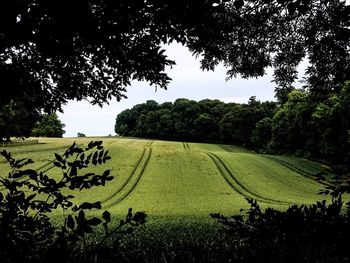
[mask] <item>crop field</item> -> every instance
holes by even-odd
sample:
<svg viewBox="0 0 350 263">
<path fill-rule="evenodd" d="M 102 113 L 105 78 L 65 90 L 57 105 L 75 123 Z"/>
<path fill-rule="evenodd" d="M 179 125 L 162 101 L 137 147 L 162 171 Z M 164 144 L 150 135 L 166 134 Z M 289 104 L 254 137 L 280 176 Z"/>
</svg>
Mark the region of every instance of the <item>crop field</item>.
<svg viewBox="0 0 350 263">
<path fill-rule="evenodd" d="M 45 172 L 50 176 L 59 178 L 60 174 L 59 169 L 53 167 L 54 152 L 61 153 L 75 141 L 80 145 L 86 144 L 91 140 L 103 140 L 104 149 L 108 149 L 112 159 L 102 166 L 88 168 L 95 172 L 101 172 L 106 169 L 112 169 L 111 173 L 115 179 L 107 183 L 105 187 L 97 187 L 72 193 L 78 203 L 86 201 L 101 201 L 103 209 L 107 209 L 114 215 L 124 215 L 128 208 L 132 207 L 136 211 L 145 211 L 150 218 L 207 218 L 210 213 L 234 214 L 249 208 L 246 198 L 256 199 L 262 207 L 271 207 L 279 209 L 285 209 L 294 204 L 310 204 L 326 198 L 317 193 L 325 186 L 314 179 L 327 168 L 317 163 L 298 158 L 255 154 L 244 149 L 230 145 L 223 145 L 122 138 L 105 137 L 107 138 L 72 138 L 52 139 L 40 138 L 40 144 L 28 146 L 19 146 L 7 148 L 17 158 L 31 157 L 35 162 L 32 168 Z M 4 173 L 8 168 L 4 161 L 0 159 L 0 167 Z"/>
<path fill-rule="evenodd" d="M 102 140 L 105 148 L 112 158 L 103 165 L 91 166 L 80 172 L 93 172 L 100 174 L 109 168 L 115 180 L 107 182 L 105 186 L 94 187 L 87 190 L 78 191 L 64 190 L 75 197 L 74 202 L 78 205 L 84 202 L 101 201 L 102 211 L 91 210 L 89 216 L 100 216 L 103 210 L 108 210 L 116 223 L 125 216 L 130 207 L 135 211 L 145 211 L 147 215 L 147 223 L 131 234 L 121 237 L 120 244 L 124 258 L 130 258 L 138 262 L 193 262 L 194 257 L 204 262 L 213 262 L 222 256 L 224 260 L 238 244 L 229 242 L 222 226 L 208 215 L 212 213 L 220 213 L 226 215 L 244 214 L 250 207 L 246 198 L 256 199 L 261 208 L 271 207 L 283 211 L 292 205 L 311 204 L 330 197 L 317 194 L 327 183 L 316 179 L 329 168 L 318 163 L 299 158 L 257 154 L 236 146 L 227 145 L 181 142 L 125 138 L 105 137 L 103 138 L 67 138 L 57 139 L 39 138 L 39 144 L 5 148 L 16 158 L 31 158 L 36 162 L 29 167 L 40 171 L 57 180 L 62 176 L 60 169 L 53 165 L 54 153 L 62 154 L 74 141 L 81 146 L 87 145 L 92 140 Z M 57 210 L 51 214 L 53 221 L 59 225 L 62 221 L 62 211 Z M 4 159 L 0 159 L 0 168 L 3 174 L 8 172 L 9 168 Z M 93 239 L 103 236 L 103 228 L 97 228 L 95 234 L 89 237 Z"/>
</svg>

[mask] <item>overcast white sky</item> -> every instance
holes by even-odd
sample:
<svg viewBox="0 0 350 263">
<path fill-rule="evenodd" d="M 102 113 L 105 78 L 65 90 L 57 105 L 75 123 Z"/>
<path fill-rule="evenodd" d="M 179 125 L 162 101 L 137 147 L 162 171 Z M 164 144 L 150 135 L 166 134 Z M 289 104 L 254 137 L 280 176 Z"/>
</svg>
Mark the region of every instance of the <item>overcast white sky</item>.
<svg viewBox="0 0 350 263">
<path fill-rule="evenodd" d="M 201 71 L 199 60 L 194 58 L 187 49 L 179 44 L 172 44 L 166 48 L 168 56 L 177 63 L 173 68 L 168 70 L 169 76 L 173 79 L 167 90 L 158 89 L 156 92 L 155 88 L 146 83 L 140 82 L 133 82 L 128 89 L 126 94 L 129 98 L 118 102 L 114 100 L 100 108 L 99 106 L 94 106 L 85 101 L 81 102 L 72 101 L 63 107 L 64 113 L 58 114 L 60 120 L 66 125 L 64 137 L 76 137 L 78 132 L 84 133 L 88 136 L 106 136 L 110 134 L 114 135 L 115 118 L 120 112 L 137 104 L 145 102 L 147 100 L 154 100 L 160 103 L 167 101 L 174 101 L 178 98 L 186 98 L 198 101 L 204 99 L 217 99 L 227 102 L 233 102 L 246 103 L 251 96 L 256 96 L 258 100 L 264 101 L 269 100 L 274 100 L 274 83 L 271 82 L 272 78 L 272 69 L 268 69 L 266 76 L 256 79 L 247 79 L 237 78 L 226 81 L 226 69 L 220 65 L 214 72 Z"/>
</svg>

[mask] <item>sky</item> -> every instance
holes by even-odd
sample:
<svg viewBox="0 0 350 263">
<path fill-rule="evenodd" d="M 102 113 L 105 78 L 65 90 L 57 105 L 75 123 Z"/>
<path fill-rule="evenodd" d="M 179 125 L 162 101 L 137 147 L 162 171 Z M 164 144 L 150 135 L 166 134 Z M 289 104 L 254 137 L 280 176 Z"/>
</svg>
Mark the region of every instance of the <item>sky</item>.
<svg viewBox="0 0 350 263">
<path fill-rule="evenodd" d="M 85 101 L 69 101 L 63 108 L 64 113 L 58 113 L 59 119 L 66 125 L 64 137 L 76 137 L 78 133 L 83 133 L 87 136 L 100 136 L 115 135 L 114 128 L 116 116 L 122 111 L 149 100 L 154 100 L 160 103 L 167 102 L 173 102 L 179 98 L 185 98 L 197 101 L 204 99 L 218 99 L 224 102 L 229 102 L 246 103 L 251 96 L 255 96 L 259 101 L 275 100 L 274 95 L 274 88 L 275 84 L 271 82 L 273 70 L 271 68 L 267 69 L 266 75 L 259 78 L 243 79 L 239 77 L 226 81 L 226 70 L 221 64 L 213 71 L 202 71 L 200 68 L 200 61 L 193 56 L 187 48 L 175 43 L 165 47 L 166 53 L 170 59 L 175 60 L 176 65 L 166 70 L 172 79 L 167 90 L 157 89 L 145 82 L 132 82 L 131 86 L 127 88 L 127 99 L 123 99 L 119 102 L 112 100 L 109 104 L 105 104 L 102 108 L 96 105 L 92 105 Z"/>
</svg>

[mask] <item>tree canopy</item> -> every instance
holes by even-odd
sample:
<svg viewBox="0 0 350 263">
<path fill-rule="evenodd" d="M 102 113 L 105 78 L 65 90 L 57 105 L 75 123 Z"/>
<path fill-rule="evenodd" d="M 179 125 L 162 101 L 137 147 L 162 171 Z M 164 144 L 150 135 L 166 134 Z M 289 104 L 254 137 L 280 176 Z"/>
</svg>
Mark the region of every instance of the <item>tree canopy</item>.
<svg viewBox="0 0 350 263">
<path fill-rule="evenodd" d="M 176 41 L 188 47 L 193 54 L 202 56 L 201 65 L 202 69 L 211 70 L 222 61 L 227 68 L 228 78 L 240 75 L 246 78 L 262 76 L 268 67 L 274 67 L 274 80 L 276 84 L 276 95 L 281 103 L 285 103 L 297 76 L 296 68 L 304 58 L 309 61 L 305 83 L 312 96 L 317 100 L 321 101 L 330 94 L 341 91 L 341 85 L 350 78 L 350 7 L 342 0 L 325 1 L 321 0 L 183 0 L 176 1 L 152 0 L 139 1 L 135 0 L 74 0 L 33 0 L 13 1 L 7 0 L 0 3 L 0 86 L 4 91 L 0 98 L 0 108 L 8 108 L 13 101 L 37 116 L 43 110 L 49 113 L 62 110 L 61 106 L 69 100 L 89 100 L 91 103 L 101 105 L 113 98 L 119 100 L 125 97 L 126 88 L 134 80 L 143 80 L 162 88 L 166 88 L 171 79 L 164 70 L 175 63 L 166 56 L 163 49 L 164 45 Z"/>
<path fill-rule="evenodd" d="M 276 95 L 282 103 L 286 101 L 287 95 L 293 86 L 293 82 L 297 79 L 297 67 L 304 58 L 310 63 L 306 71 L 305 85 L 314 96 L 322 99 L 330 93 L 340 91 L 344 82 L 350 79 L 350 7 L 345 1 L 337 0 L 326 1 L 320 0 L 272 0 L 248 1 L 226 1 L 222 12 L 216 15 L 218 22 L 221 26 L 218 30 L 210 31 L 203 37 L 190 40 L 189 46 L 194 53 L 203 53 L 202 65 L 203 69 L 213 69 L 219 62 L 223 62 L 228 69 L 228 78 L 241 74 L 245 78 L 261 76 L 265 73 L 266 68 L 272 66 L 274 70 L 274 80 L 276 84 Z"/>
<path fill-rule="evenodd" d="M 33 98 L 33 106 L 50 111 L 60 109 L 61 105 L 71 99 L 81 100 L 89 98 L 93 104 L 101 104 L 114 97 L 121 99 L 124 95 L 125 87 L 129 85 L 131 80 L 144 80 L 161 87 L 165 87 L 170 79 L 164 72 L 166 66 L 171 66 L 174 62 L 167 59 L 160 45 L 174 41 L 186 43 L 189 35 L 193 35 L 204 24 L 209 26 L 213 21 L 211 14 L 214 12 L 213 0 L 185 0 L 173 2 L 150 0 L 145 1 L 83 0 L 72 1 L 66 0 L 26 0 L 24 1 L 5 1 L 0 4 L 0 85 L 8 91 L 1 98 L 1 103 L 7 102 L 10 98 L 28 96 Z"/>
<path fill-rule="evenodd" d="M 140 1 L 55 0 L 50 1 L 40 0 L 11 1 L 7 0 L 1 3 L 0 14 L 0 85 L 8 91 L 1 96 L 1 104 L 7 103 L 10 99 L 28 97 L 32 98 L 33 107 L 50 111 L 60 109 L 61 105 L 71 99 L 90 99 L 92 103 L 101 104 L 116 96 L 118 100 L 125 96 L 124 92 L 132 79 L 145 80 L 152 84 L 165 88 L 170 79 L 164 71 L 167 66 L 171 66 L 174 62 L 169 60 L 162 49 L 162 45 L 173 41 L 177 41 L 189 47 L 194 54 L 203 54 L 202 69 L 213 69 L 221 60 L 228 68 L 228 77 L 240 74 L 244 77 L 254 77 L 263 75 L 267 67 L 275 66 L 275 80 L 279 97 L 283 97 L 283 91 L 289 89 L 296 77 L 296 67 L 303 58 L 308 58 L 310 63 L 307 81 L 309 87 L 320 92 L 338 89 L 345 80 L 349 79 L 349 40 L 350 36 L 349 21 L 350 8 L 341 0 L 324 1 L 320 0 L 261 0 L 257 1 L 229 0 L 187 0 L 175 1 L 153 0 Z"/>
<path fill-rule="evenodd" d="M 248 146 L 252 146 L 252 134 L 257 122 L 266 117 L 272 117 L 278 104 L 274 102 L 259 102 L 253 96 L 247 104 L 224 103 L 218 100 L 202 100 L 198 102 L 191 100 L 182 98 L 178 99 L 173 103 L 167 102 L 160 105 L 154 101 L 150 100 L 145 103 L 136 105 L 132 108 L 123 111 L 116 117 L 115 132 L 123 136 L 133 136 L 174 140 L 218 142 L 231 143 Z M 153 104 L 153 108 L 148 106 Z"/>
</svg>

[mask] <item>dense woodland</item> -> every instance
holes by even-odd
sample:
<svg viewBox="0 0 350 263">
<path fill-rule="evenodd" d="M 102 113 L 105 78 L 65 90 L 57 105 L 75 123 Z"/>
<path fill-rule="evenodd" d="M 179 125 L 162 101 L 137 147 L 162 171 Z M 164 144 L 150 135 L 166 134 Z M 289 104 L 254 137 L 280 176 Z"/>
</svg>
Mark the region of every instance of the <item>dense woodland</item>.
<svg viewBox="0 0 350 263">
<path fill-rule="evenodd" d="M 122 136 L 134 136 L 150 138 L 205 142 L 216 142 L 240 145 L 262 152 L 295 154 L 345 164 L 350 159 L 350 82 L 347 82 L 339 92 L 332 93 L 322 100 L 314 98 L 309 91 L 298 89 L 293 90 L 288 94 L 288 98 L 284 103 L 272 102 L 259 102 L 255 97 L 251 97 L 247 104 L 225 103 L 218 100 L 203 100 L 198 102 L 186 99 L 177 99 L 174 103 L 168 102 L 160 104 L 152 100 L 121 112 L 116 119 L 115 129 L 116 133 Z"/>
</svg>

